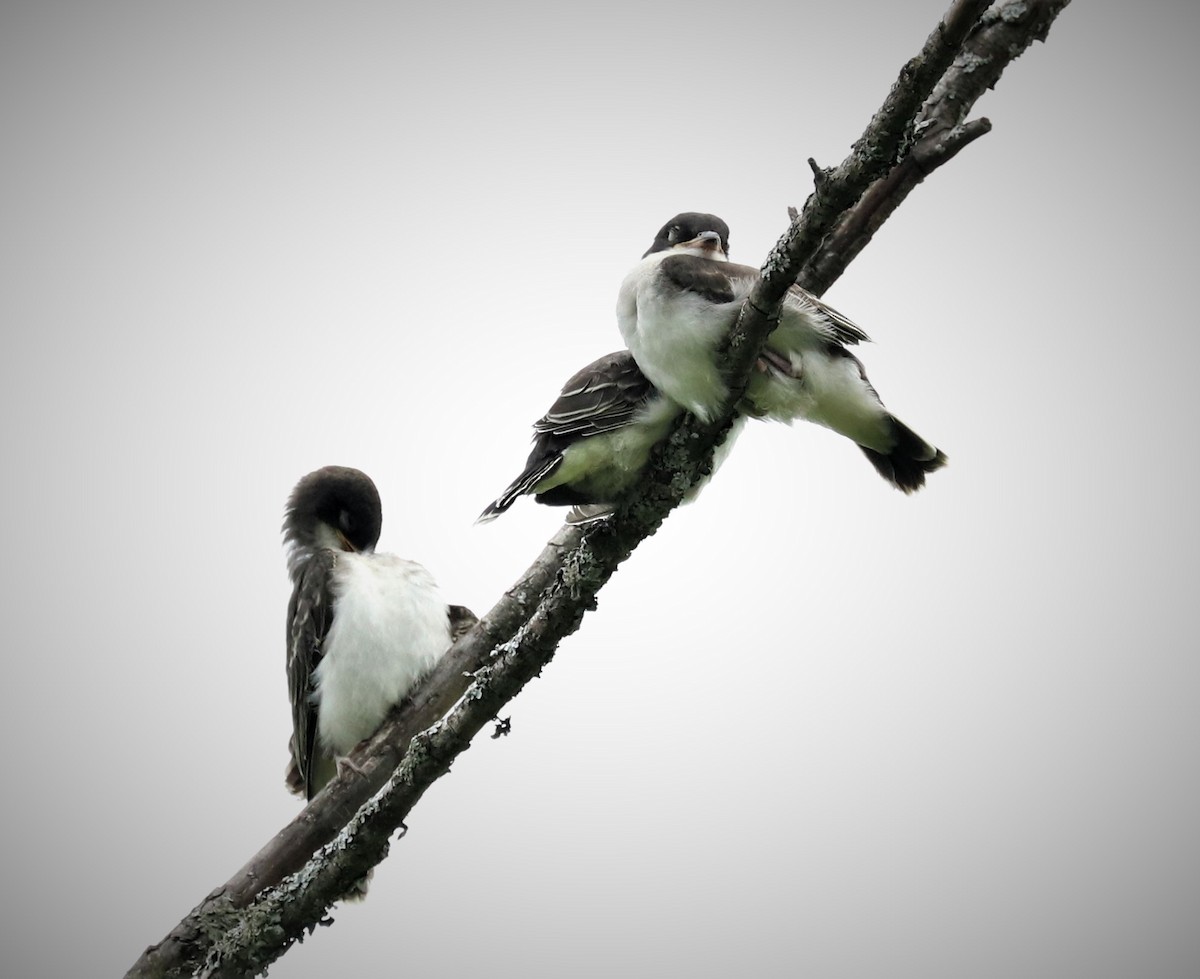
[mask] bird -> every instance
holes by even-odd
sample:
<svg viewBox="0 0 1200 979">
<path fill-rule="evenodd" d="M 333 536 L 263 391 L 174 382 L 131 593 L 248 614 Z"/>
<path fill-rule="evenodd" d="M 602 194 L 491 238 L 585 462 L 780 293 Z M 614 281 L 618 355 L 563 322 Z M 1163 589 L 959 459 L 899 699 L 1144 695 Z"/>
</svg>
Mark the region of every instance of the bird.
<svg viewBox="0 0 1200 979">
<path fill-rule="evenodd" d="M 725 221 L 710 213 L 687 212 L 676 215 L 659 230 L 651 245 L 620 285 L 616 310 L 619 330 L 638 367 L 659 391 L 706 422 L 711 422 L 724 406 L 730 393 L 718 363 L 718 351 L 734 325 L 745 299 L 760 277 L 759 270 L 728 261 L 729 229 Z M 946 465 L 947 456 L 890 413 L 867 377 L 862 362 L 846 348 L 870 339 L 855 323 L 797 285 L 785 295 L 778 326 L 772 331 L 753 369 L 741 407 L 748 414 L 789 423 L 798 418 L 821 425 L 854 441 L 883 478 L 906 494 L 923 487 L 926 475 Z"/>
<path fill-rule="evenodd" d="M 325 466 L 300 478 L 287 501 L 282 529 L 292 590 L 287 612 L 287 672 L 293 724 L 291 759 L 285 780 L 290 790 L 311 800 L 336 773 L 341 759 L 377 730 L 391 709 L 476 619 L 466 607 L 446 605 L 432 575 L 418 563 L 375 550 L 382 527 L 382 504 L 375 483 L 361 470 L 341 466 Z"/>
<path fill-rule="evenodd" d="M 536 501 L 544 505 L 573 507 L 567 522 L 578 523 L 599 519 L 611 512 L 614 503 L 635 484 L 648 462 L 652 448 L 665 438 L 684 409 L 652 386 L 627 349 L 603 355 L 576 372 L 563 386 L 560 394 L 543 417 L 534 423 L 533 446 L 523 471 L 481 513 L 475 523 L 489 522 L 504 512 L 522 495 L 533 494 Z M 718 450 L 712 467 L 714 471 L 733 442 L 733 431 Z M 688 501 L 698 492 L 699 486 L 689 493 Z"/>
</svg>

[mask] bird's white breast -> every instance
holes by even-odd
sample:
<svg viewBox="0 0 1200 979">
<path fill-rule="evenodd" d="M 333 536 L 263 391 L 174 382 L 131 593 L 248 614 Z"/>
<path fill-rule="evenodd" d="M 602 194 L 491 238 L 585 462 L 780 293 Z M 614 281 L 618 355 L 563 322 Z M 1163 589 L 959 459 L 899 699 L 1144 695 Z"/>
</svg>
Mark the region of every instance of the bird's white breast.
<svg viewBox="0 0 1200 979">
<path fill-rule="evenodd" d="M 451 642 L 446 605 L 431 575 L 422 566 L 390 554 L 340 553 L 333 574 L 334 603 L 332 624 L 323 646 L 323 656 L 314 673 L 314 698 L 318 706 L 318 734 L 324 747 L 336 754 L 345 754 L 376 730 L 392 706 L 401 700 L 416 680 L 436 662 Z"/>
<path fill-rule="evenodd" d="M 670 398 L 705 420 L 711 420 L 727 396 L 727 388 L 715 364 L 715 352 L 736 319 L 739 305 L 735 303 L 716 304 L 678 288 L 659 272 L 659 264 L 672 253 L 662 252 L 646 257 L 625 277 L 619 294 L 617 308 L 618 325 L 623 338 L 639 367 L 651 382 Z"/>
</svg>

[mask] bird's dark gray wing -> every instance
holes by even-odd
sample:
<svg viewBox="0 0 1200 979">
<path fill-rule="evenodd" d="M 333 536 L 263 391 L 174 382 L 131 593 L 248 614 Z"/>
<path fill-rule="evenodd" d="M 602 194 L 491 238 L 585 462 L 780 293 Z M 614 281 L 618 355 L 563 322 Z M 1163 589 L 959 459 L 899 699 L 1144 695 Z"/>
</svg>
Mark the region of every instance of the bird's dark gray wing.
<svg viewBox="0 0 1200 979">
<path fill-rule="evenodd" d="M 535 436 L 588 437 L 617 429 L 626 423 L 654 392 L 654 388 L 638 367 L 631 354 L 624 350 L 608 354 L 594 361 L 572 376 L 565 384 L 560 395 L 544 416 L 534 424 Z"/>
<path fill-rule="evenodd" d="M 817 297 L 797 285 L 793 285 L 789 291 L 786 301 L 790 304 L 815 311 L 827 321 L 833 331 L 835 339 L 842 344 L 853 345 L 863 342 L 871 342 L 869 335 L 847 317 L 825 303 Z"/>
<path fill-rule="evenodd" d="M 522 473 L 480 515 L 476 522 L 487 522 L 506 511 L 519 496 L 529 493 L 540 483 L 555 472 L 561 463 L 564 451 L 574 442 L 618 429 L 629 422 L 635 414 L 655 393 L 654 387 L 640 370 L 629 351 L 623 350 L 605 355 L 587 365 L 570 378 L 546 414 L 534 424 L 534 444 Z M 550 505 L 574 505 L 585 502 L 600 502 L 581 499 L 567 489 L 558 489 L 558 497 L 538 499 Z"/>
<path fill-rule="evenodd" d="M 317 730 L 317 711 L 312 699 L 313 686 L 312 675 L 323 654 L 323 644 L 331 624 L 333 599 L 331 580 L 337 557 L 334 551 L 319 548 L 300 567 L 288 608 L 287 633 L 287 671 L 293 723 L 292 752 L 296 773 L 287 777 L 289 788 L 302 790 L 309 799 L 312 795 L 313 763 Z"/>
<path fill-rule="evenodd" d="M 729 276 L 730 268 L 740 268 L 727 263 L 689 254 L 676 254 L 663 259 L 659 266 L 661 272 L 676 288 L 698 295 L 711 303 L 730 303 L 739 297 Z"/>
<path fill-rule="evenodd" d="M 842 344 L 853 345 L 863 342 L 870 342 L 870 337 L 850 319 L 811 293 L 797 285 L 792 285 L 785 300 L 790 306 L 813 312 L 828 325 L 828 339 Z M 761 277 L 760 271 L 752 267 L 733 263 L 724 263 L 728 278 L 738 298 L 744 298 Z"/>
</svg>

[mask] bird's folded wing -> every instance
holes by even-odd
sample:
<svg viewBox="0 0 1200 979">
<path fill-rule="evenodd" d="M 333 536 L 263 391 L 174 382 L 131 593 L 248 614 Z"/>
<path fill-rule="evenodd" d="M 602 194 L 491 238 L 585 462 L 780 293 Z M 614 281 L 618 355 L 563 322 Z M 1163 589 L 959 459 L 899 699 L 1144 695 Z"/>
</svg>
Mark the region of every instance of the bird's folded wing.
<svg viewBox="0 0 1200 979">
<path fill-rule="evenodd" d="M 801 287 L 793 285 L 784 300 L 787 304 L 805 309 L 817 314 L 825 319 L 833 332 L 833 338 L 842 344 L 853 345 L 863 342 L 872 342 L 865 331 L 847 317 Z"/>
<path fill-rule="evenodd" d="M 588 437 L 618 429 L 624 425 L 654 392 L 654 388 L 639 369 L 628 351 L 619 351 L 601 357 L 578 372 L 567 381 L 560 395 L 547 412 L 533 427 L 537 435 Z"/>
<path fill-rule="evenodd" d="M 332 621 L 332 597 L 331 578 L 337 555 L 331 550 L 319 549 L 310 556 L 298 573 L 288 609 L 287 638 L 287 672 L 294 730 L 292 745 L 293 758 L 306 789 L 311 778 L 317 728 L 317 709 L 312 697 L 312 674 L 322 657 L 323 644 Z"/>
<path fill-rule="evenodd" d="M 853 345 L 863 342 L 870 342 L 870 337 L 850 319 L 811 293 L 797 285 L 792 285 L 785 298 L 785 303 L 790 307 L 810 314 L 826 328 L 828 340 L 847 345 Z M 761 278 L 760 271 L 748 266 L 727 263 L 729 281 L 738 299 L 744 299 Z"/>
<path fill-rule="evenodd" d="M 744 297 L 745 293 L 740 293 L 731 277 L 731 270 L 747 268 L 699 256 L 687 254 L 676 254 L 663 259 L 659 265 L 659 271 L 676 288 L 696 295 L 714 304 L 729 303 Z M 756 270 L 748 269 L 752 273 L 757 274 Z"/>
</svg>

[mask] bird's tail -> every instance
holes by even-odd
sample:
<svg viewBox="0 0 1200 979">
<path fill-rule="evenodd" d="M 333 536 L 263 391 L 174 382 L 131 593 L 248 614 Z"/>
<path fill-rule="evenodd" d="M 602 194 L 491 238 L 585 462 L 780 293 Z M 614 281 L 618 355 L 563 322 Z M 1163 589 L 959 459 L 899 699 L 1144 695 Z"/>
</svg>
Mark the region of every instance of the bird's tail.
<svg viewBox="0 0 1200 979">
<path fill-rule="evenodd" d="M 882 477 L 907 495 L 924 487 L 926 475 L 944 467 L 948 460 L 944 453 L 923 439 L 893 416 L 889 416 L 896 442 L 888 453 L 883 453 L 861 445 L 862 451 Z"/>
<path fill-rule="evenodd" d="M 487 506 L 476 519 L 475 524 L 490 522 L 508 509 L 519 496 L 529 493 L 538 483 L 552 473 L 561 464 L 562 456 L 556 455 L 547 460 L 542 460 L 540 464 L 529 467 L 508 486 L 499 497 Z"/>
<path fill-rule="evenodd" d="M 475 524 L 490 522 L 508 509 L 520 494 L 520 492 L 514 492 L 511 488 L 487 506 L 476 519 Z"/>
<path fill-rule="evenodd" d="M 295 795 L 303 797 L 305 794 L 305 780 L 301 774 L 293 753 L 285 770 L 285 784 L 289 792 Z"/>
</svg>

